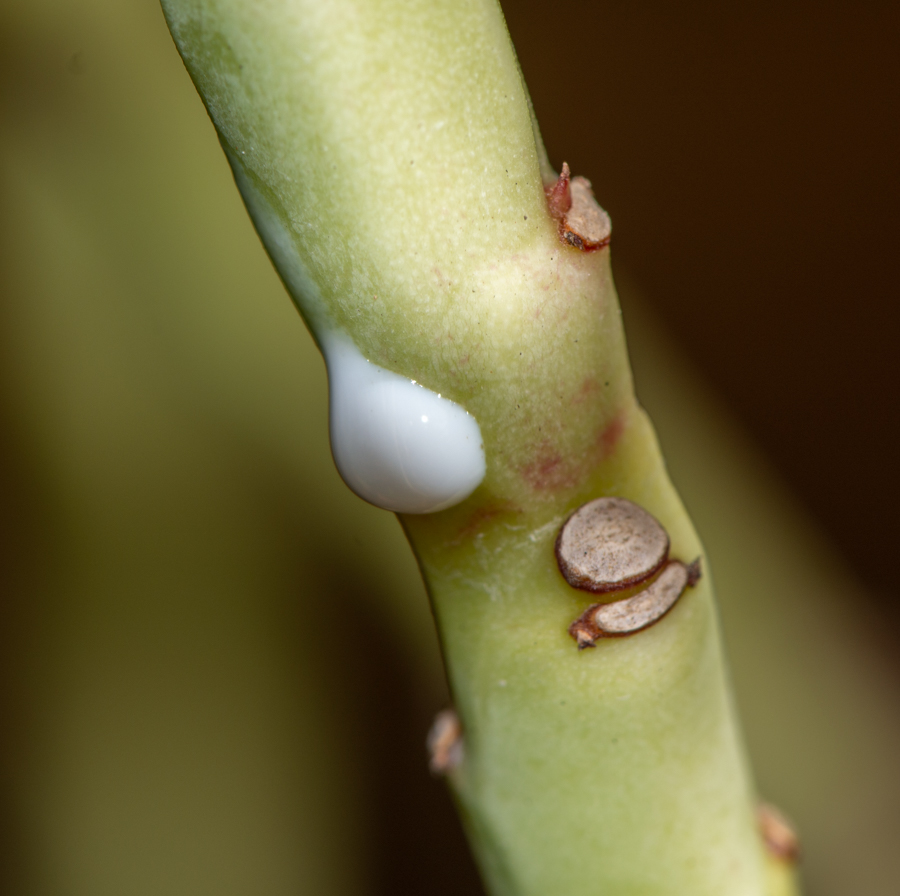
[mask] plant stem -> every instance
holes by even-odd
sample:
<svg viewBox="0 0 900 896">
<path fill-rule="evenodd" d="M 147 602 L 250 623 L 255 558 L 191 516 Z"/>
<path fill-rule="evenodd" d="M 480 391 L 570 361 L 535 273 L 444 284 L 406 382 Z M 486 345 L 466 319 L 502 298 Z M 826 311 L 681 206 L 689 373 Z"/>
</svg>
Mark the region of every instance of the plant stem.
<svg viewBox="0 0 900 896">
<path fill-rule="evenodd" d="M 487 473 L 471 496 L 442 512 L 401 516 L 430 591 L 463 735 L 463 760 L 448 773 L 485 876 L 495 896 L 570 896 L 581 893 L 765 896 L 792 892 L 790 868 L 767 859 L 755 823 L 753 794 L 726 682 L 708 569 L 663 620 L 644 631 L 579 652 L 566 629 L 593 599 L 561 578 L 552 549 L 562 522 L 580 504 L 604 494 L 628 498 L 653 514 L 669 533 L 672 557 L 690 563 L 704 551 L 666 474 L 652 427 L 636 403 L 607 248 L 589 253 L 564 243 L 544 193 L 552 180 L 499 7 L 491 0 L 162 0 L 171 31 L 216 126 L 250 213 L 288 288 L 321 346 L 341 334 L 369 361 L 438 393 L 473 414 L 482 435 Z"/>
</svg>

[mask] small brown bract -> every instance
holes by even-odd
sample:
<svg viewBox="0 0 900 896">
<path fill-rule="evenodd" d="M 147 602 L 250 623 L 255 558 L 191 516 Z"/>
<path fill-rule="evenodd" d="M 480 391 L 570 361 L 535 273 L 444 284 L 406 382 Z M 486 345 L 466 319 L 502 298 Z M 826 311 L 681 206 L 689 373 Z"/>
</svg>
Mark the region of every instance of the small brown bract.
<svg viewBox="0 0 900 896">
<path fill-rule="evenodd" d="M 561 172 L 556 182 L 545 188 L 548 204 L 548 208 L 552 218 L 558 222 L 562 220 L 570 209 L 572 202 L 570 186 L 570 170 L 568 164 L 563 162 Z"/>
<path fill-rule="evenodd" d="M 573 513 L 560 529 L 555 548 L 558 565 L 567 582 L 574 587 L 595 593 L 617 591 L 636 585 L 654 575 L 665 563 L 668 557 L 669 541 L 666 531 L 653 516 L 632 502 L 620 497 L 605 497 L 588 502 Z"/>
<path fill-rule="evenodd" d="M 459 765 L 462 760 L 462 735 L 460 723 L 456 712 L 450 708 L 439 713 L 435 718 L 427 738 L 427 745 L 430 756 L 429 767 L 432 773 L 438 775 L 444 775 Z"/>
<path fill-rule="evenodd" d="M 560 240 L 584 252 L 596 251 L 608 245 L 611 237 L 611 222 L 609 216 L 599 205 L 594 197 L 590 181 L 583 177 L 571 177 L 568 165 L 564 162 L 557 182 L 545 188 L 550 214 L 558 224 Z"/>
<path fill-rule="evenodd" d="M 770 804 L 763 803 L 758 806 L 757 813 L 757 820 L 762 837 L 770 854 L 784 861 L 791 862 L 796 861 L 799 855 L 799 842 L 798 837 L 792 825 L 778 809 Z"/>
<path fill-rule="evenodd" d="M 569 628 L 570 635 L 575 639 L 579 650 L 594 646 L 598 639 L 606 637 L 622 637 L 642 630 L 659 621 L 675 604 L 686 588 L 694 585 L 700 576 L 699 559 L 687 566 L 679 561 L 671 561 L 655 581 L 642 591 L 632 597 L 606 604 L 593 604 Z"/>
</svg>

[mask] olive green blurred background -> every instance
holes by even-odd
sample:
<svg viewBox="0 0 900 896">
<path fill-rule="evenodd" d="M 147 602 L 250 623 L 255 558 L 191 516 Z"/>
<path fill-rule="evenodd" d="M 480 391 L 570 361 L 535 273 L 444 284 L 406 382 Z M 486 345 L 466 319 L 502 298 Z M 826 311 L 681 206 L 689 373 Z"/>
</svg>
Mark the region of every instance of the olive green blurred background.
<svg viewBox="0 0 900 896">
<path fill-rule="evenodd" d="M 427 773 L 423 741 L 430 718 L 447 701 L 425 594 L 394 517 L 359 502 L 340 483 L 328 453 L 324 367 L 253 233 L 212 130 L 152 0 L 5 0 L 0 18 L 0 888 L 28 896 L 111 896 L 120 894 L 381 896 L 477 894 L 480 886 L 445 792 Z M 741 712 L 761 791 L 795 818 L 803 836 L 808 896 L 896 894 L 900 878 L 900 688 L 893 611 L 892 511 L 896 505 L 892 250 L 897 241 L 897 78 L 890 77 L 893 13 L 886 5 L 757 6 L 737 12 L 698 3 L 689 9 L 620 3 L 509 4 L 506 10 L 553 161 L 591 177 L 616 226 L 614 252 L 640 394 L 656 420 L 671 468 L 710 550 Z"/>
</svg>

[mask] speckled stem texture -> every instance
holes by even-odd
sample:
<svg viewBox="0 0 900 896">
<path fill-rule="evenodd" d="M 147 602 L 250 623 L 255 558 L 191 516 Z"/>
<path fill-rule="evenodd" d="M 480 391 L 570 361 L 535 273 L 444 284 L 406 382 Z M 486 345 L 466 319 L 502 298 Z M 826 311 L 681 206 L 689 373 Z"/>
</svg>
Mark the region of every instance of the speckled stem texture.
<svg viewBox="0 0 900 896">
<path fill-rule="evenodd" d="M 349 336 L 368 359 L 461 403 L 480 423 L 487 463 L 487 477 L 470 498 L 447 511 L 402 519 L 430 590 L 464 742 L 462 762 L 448 774 L 488 886 L 495 896 L 664 896 L 772 896 L 794 892 L 790 870 L 766 857 L 754 820 L 754 797 L 724 672 L 709 571 L 660 622 L 644 631 L 579 652 L 566 628 L 595 598 L 566 584 L 554 563 L 554 539 L 567 515 L 586 500 L 604 495 L 624 496 L 650 511 L 670 533 L 672 557 L 690 563 L 703 549 L 665 471 L 652 428 L 634 397 L 608 247 L 589 254 L 562 243 L 544 195 L 550 172 L 500 9 L 493 0 L 162 0 L 171 31 L 213 120 L 257 228 L 314 335 L 337 330 Z"/>
</svg>

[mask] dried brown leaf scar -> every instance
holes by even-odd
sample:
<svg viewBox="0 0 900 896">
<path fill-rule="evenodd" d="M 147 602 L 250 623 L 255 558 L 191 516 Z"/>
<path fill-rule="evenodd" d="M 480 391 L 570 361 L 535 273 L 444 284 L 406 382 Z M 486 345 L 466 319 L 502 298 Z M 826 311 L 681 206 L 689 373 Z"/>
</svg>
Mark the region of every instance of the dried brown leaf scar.
<svg viewBox="0 0 900 896">
<path fill-rule="evenodd" d="M 606 637 L 623 637 L 645 629 L 660 620 L 675 604 L 686 588 L 695 584 L 700 577 L 700 558 L 688 566 L 676 560 L 669 562 L 658 578 L 645 589 L 629 598 L 605 604 L 593 604 L 567 630 L 577 643 L 579 650 L 589 647 L 594 647 L 597 640 Z"/>
<path fill-rule="evenodd" d="M 461 763 L 463 754 L 463 745 L 461 727 L 458 716 L 453 709 L 446 709 L 437 714 L 427 737 L 427 745 L 430 757 L 429 766 L 432 773 L 438 775 L 443 775 L 455 768 Z"/>
<path fill-rule="evenodd" d="M 584 504 L 571 515 L 562 526 L 556 541 L 555 550 L 557 562 L 562 575 L 571 586 L 595 593 L 616 591 L 631 587 L 651 577 L 662 568 L 668 558 L 669 538 L 664 528 L 651 514 L 633 502 L 620 497 L 603 497 Z"/>
</svg>

